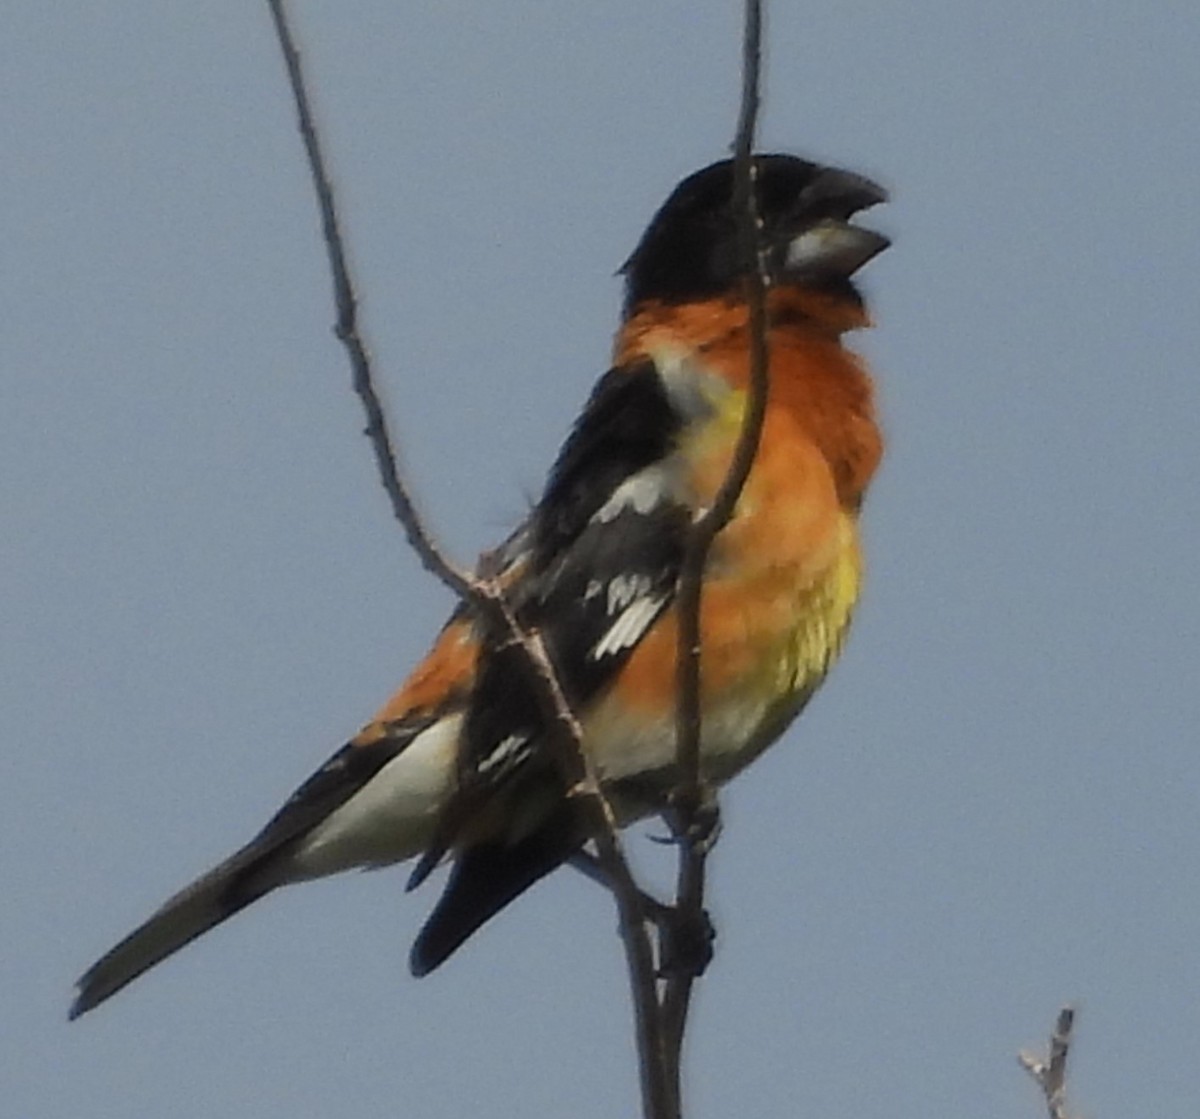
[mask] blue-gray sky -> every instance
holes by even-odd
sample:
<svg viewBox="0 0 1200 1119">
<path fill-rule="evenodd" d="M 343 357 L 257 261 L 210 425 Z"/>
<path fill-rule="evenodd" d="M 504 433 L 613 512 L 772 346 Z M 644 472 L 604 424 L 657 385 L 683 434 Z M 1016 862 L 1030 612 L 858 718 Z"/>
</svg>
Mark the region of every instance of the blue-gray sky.
<svg viewBox="0 0 1200 1119">
<path fill-rule="evenodd" d="M 874 174 L 896 197 L 876 219 L 896 240 L 866 277 L 879 328 L 858 341 L 875 366 L 892 447 L 866 513 L 870 582 L 845 659 L 799 725 L 729 793 L 712 886 L 720 950 L 697 1003 L 689 1044 L 690 1115 L 1030 1116 L 1040 1107 L 1013 1054 L 1043 1039 L 1063 999 L 1083 1006 L 1071 1084 L 1086 1114 L 1184 1115 L 1200 1101 L 1200 837 L 1197 352 L 1200 7 L 1182 2 L 775 3 L 761 146 L 807 153 Z M 0 749 L 0 1082 L 6 1113 L 24 1118 L 561 1115 L 600 1119 L 634 1112 L 636 1093 L 623 965 L 607 898 L 565 873 L 537 888 L 432 978 L 411 981 L 405 954 L 437 887 L 405 897 L 402 872 L 352 876 L 271 897 L 71 1027 L 64 1019 L 73 978 L 173 890 L 247 838 L 297 783 L 368 716 L 418 657 L 450 601 L 419 569 L 388 516 L 335 341 L 321 243 L 264 4 L 51 5 L 16 2 L 0 40 L 0 128 L 5 162 L 0 281 Z M 447 545 L 468 559 L 520 515 L 607 354 L 620 294 L 614 271 L 673 182 L 726 151 L 736 114 L 739 4 L 712 0 L 401 4 L 368 1 L 295 5 L 362 282 L 365 312 L 412 478 Z"/>
</svg>

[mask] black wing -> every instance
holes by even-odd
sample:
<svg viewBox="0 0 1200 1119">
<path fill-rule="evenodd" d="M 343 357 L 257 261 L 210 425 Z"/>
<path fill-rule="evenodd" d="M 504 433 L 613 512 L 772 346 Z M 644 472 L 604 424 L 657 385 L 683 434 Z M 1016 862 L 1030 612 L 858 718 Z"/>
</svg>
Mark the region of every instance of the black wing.
<svg viewBox="0 0 1200 1119">
<path fill-rule="evenodd" d="M 682 423 L 672 404 L 654 364 L 646 361 L 635 366 L 612 368 L 596 385 L 580 417 L 560 453 L 534 515 L 534 548 L 543 568 L 567 550 L 621 484 L 640 471 L 661 461 L 672 448 Z"/>
<path fill-rule="evenodd" d="M 571 708 L 580 713 L 613 680 L 639 639 L 673 600 L 690 513 L 670 461 L 683 421 L 653 363 L 613 369 L 601 379 L 558 458 L 542 498 L 524 529 L 514 536 L 525 541 L 527 570 L 511 590 L 514 610 L 523 626 L 541 634 Z M 459 792 L 447 808 L 436 841 L 416 869 L 410 885 L 419 883 L 453 845 L 461 850 L 445 892 L 413 948 L 412 968 L 421 975 L 437 966 L 479 926 L 580 847 L 587 837 L 568 805 L 552 754 L 545 746 L 539 687 L 522 652 L 491 634 L 482 657 L 466 720 Z M 486 830 L 479 821 L 501 822 Z"/>
<path fill-rule="evenodd" d="M 653 363 L 612 369 L 599 381 L 556 462 L 543 495 L 529 521 L 512 539 L 524 542 L 526 570 L 510 591 L 515 612 L 523 627 L 542 635 L 568 700 L 581 711 L 616 674 L 641 636 L 672 600 L 690 514 L 669 463 L 682 422 Z M 501 771 L 505 781 L 518 743 L 540 739 L 541 711 L 535 681 L 521 651 L 510 648 L 500 634 L 490 634 L 467 716 L 465 775 Z"/>
</svg>

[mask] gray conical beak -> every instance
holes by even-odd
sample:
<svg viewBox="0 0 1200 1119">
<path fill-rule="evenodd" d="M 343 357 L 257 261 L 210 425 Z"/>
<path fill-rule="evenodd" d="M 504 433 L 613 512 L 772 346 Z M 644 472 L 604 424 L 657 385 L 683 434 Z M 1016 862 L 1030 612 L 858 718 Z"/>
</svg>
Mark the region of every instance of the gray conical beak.
<svg viewBox="0 0 1200 1119">
<path fill-rule="evenodd" d="M 890 245 L 890 240 L 880 233 L 836 219 L 825 219 L 800 233 L 788 243 L 783 267 L 786 273 L 797 278 L 847 278 Z"/>
</svg>

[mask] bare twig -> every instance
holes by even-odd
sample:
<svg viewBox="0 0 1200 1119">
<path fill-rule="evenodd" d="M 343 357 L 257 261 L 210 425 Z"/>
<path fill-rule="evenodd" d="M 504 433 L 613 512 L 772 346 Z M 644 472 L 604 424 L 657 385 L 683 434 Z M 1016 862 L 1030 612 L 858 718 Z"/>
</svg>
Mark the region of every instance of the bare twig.
<svg viewBox="0 0 1200 1119">
<path fill-rule="evenodd" d="M 447 559 L 423 524 L 410 491 L 400 473 L 386 417 L 375 383 L 363 330 L 358 320 L 356 295 L 330 180 L 325 163 L 298 52 L 283 0 L 267 0 L 288 75 L 318 206 L 332 279 L 337 317 L 335 333 L 347 350 L 353 371 L 353 384 L 368 418 L 365 433 L 370 440 L 382 483 L 395 515 L 424 566 L 478 613 L 520 645 L 535 676 L 535 689 L 568 789 L 592 815 L 597 857 L 617 904 L 633 994 L 644 1110 L 647 1119 L 673 1119 L 671 1089 L 664 1059 L 653 954 L 641 894 L 622 852 L 613 812 L 582 748 L 581 730 L 539 634 L 521 628 L 498 582 L 467 573 Z"/>
<path fill-rule="evenodd" d="M 283 0 L 267 0 L 285 63 L 321 219 L 337 314 L 335 333 L 347 350 L 353 371 L 353 385 L 368 418 L 365 432 L 372 445 L 382 485 L 388 495 L 395 516 L 423 565 L 465 601 L 478 597 L 470 576 L 451 563 L 441 552 L 421 522 L 415 503 L 400 473 L 384 410 L 374 383 L 368 350 L 358 318 L 356 297 L 330 179 L 326 169 L 317 127 L 307 91 L 300 56 L 290 26 Z"/>
<path fill-rule="evenodd" d="M 750 386 L 739 438 L 728 470 L 710 508 L 692 525 L 678 586 L 677 710 L 676 717 L 679 781 L 674 798 L 674 827 L 681 844 L 676 903 L 681 919 L 698 924 L 704 921 L 705 864 L 715 822 L 715 805 L 702 779 L 700 760 L 701 728 L 701 649 L 700 618 L 704 567 L 714 539 L 730 519 L 756 458 L 766 409 L 769 378 L 765 303 L 767 280 L 759 245 L 759 224 L 754 187 L 753 153 L 760 98 L 763 9 L 762 0 L 746 0 L 744 14 L 741 108 L 734 147 L 735 179 L 733 203 L 737 220 L 740 261 L 749 313 Z M 668 1060 L 678 1092 L 682 1043 L 696 973 L 686 969 L 668 978 L 663 997 L 663 1025 Z"/>
<path fill-rule="evenodd" d="M 1066 1069 L 1076 1014 L 1075 1009 L 1068 1005 L 1060 1010 L 1050 1041 L 1048 1059 L 1043 1059 L 1026 1051 L 1019 1052 L 1018 1061 L 1039 1086 L 1045 1099 L 1050 1119 L 1069 1119 L 1065 1096 Z"/>
<path fill-rule="evenodd" d="M 559 764 L 573 793 L 592 809 L 592 827 L 597 853 L 594 876 L 612 892 L 618 909 L 620 934 L 624 945 L 633 1001 L 644 1115 L 648 1119 L 678 1119 L 669 1063 L 666 1058 L 653 948 L 647 928 L 647 898 L 634 879 L 623 853 L 612 807 L 598 783 L 582 747 L 582 729 L 568 703 L 540 635 L 523 630 L 512 613 L 507 600 L 502 597 L 497 602 L 514 640 L 520 643 L 540 682 L 539 697 L 548 726 L 560 728 L 550 735 L 559 752 Z"/>
<path fill-rule="evenodd" d="M 735 148 L 735 186 L 733 203 L 738 224 L 739 249 L 748 305 L 751 354 L 750 389 L 739 438 L 730 466 L 711 506 L 693 523 L 678 585 L 679 632 L 677 729 L 680 782 L 677 795 L 685 805 L 700 800 L 700 605 L 703 584 L 702 571 L 714 538 L 729 521 L 750 472 L 758 448 L 766 405 L 768 374 L 765 314 L 766 277 L 760 256 L 757 207 L 753 189 L 754 171 L 752 156 L 759 101 L 762 13 L 761 0 L 747 0 L 745 10 L 742 102 Z"/>
</svg>

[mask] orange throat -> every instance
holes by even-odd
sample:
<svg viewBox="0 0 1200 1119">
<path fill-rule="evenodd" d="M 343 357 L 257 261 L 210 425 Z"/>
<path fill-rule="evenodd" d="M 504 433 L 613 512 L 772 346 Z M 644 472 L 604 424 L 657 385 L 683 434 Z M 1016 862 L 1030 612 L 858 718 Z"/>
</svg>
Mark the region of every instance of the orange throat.
<svg viewBox="0 0 1200 1119">
<path fill-rule="evenodd" d="M 870 326 L 870 318 L 860 303 L 833 295 L 790 286 L 769 290 L 767 310 L 769 366 L 768 414 L 796 425 L 821 452 L 833 474 L 841 506 L 856 512 L 882 457 L 883 441 L 876 415 L 872 382 L 862 359 L 841 344 L 844 332 Z M 741 299 L 725 298 L 679 305 L 648 303 L 638 308 L 622 327 L 615 344 L 615 364 L 623 365 L 649 359 L 658 364 L 692 360 L 717 372 L 727 386 L 744 395 L 750 383 L 749 308 Z"/>
</svg>

